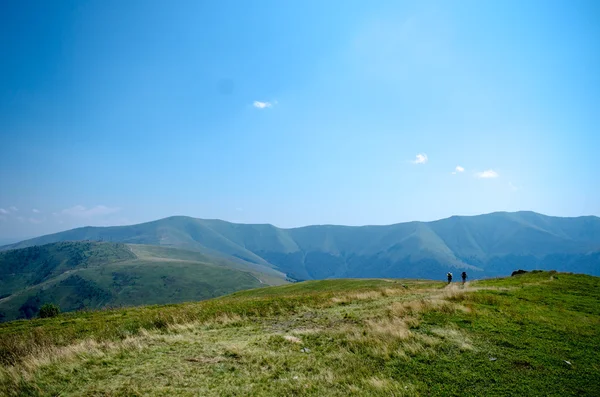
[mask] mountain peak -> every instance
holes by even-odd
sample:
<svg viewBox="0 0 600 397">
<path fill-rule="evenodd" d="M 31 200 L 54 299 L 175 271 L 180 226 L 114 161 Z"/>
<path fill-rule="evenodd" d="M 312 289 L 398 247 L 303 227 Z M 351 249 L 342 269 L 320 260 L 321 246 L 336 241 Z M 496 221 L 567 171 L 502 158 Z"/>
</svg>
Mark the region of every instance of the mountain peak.
<svg viewBox="0 0 600 397">
<path fill-rule="evenodd" d="M 178 215 L 136 225 L 107 227 L 86 227 L 40 237 L 3 247 L 9 249 L 69 240 L 91 240 L 167 246 L 202 252 L 277 269 L 296 279 L 340 277 L 416 277 L 435 278 L 453 268 L 470 269 L 482 277 L 508 274 L 517 268 L 553 267 L 558 270 L 577 271 L 595 274 L 600 271 L 597 254 L 600 248 L 600 219 L 596 217 L 565 218 L 548 216 L 529 211 L 501 212 L 472 216 L 455 216 L 431 222 L 407 222 L 390 225 L 356 226 L 317 225 L 285 229 L 268 224 L 239 224 L 216 219 L 202 219 Z"/>
</svg>

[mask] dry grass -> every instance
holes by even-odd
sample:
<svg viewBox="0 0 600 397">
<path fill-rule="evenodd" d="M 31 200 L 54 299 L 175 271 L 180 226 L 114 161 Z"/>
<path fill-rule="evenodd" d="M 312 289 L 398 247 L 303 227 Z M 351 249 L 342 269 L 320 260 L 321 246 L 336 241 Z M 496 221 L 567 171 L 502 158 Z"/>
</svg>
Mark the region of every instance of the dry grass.
<svg viewBox="0 0 600 397">
<path fill-rule="evenodd" d="M 377 320 L 366 320 L 366 329 L 377 338 L 389 338 L 401 340 L 408 339 L 412 334 L 407 323 L 402 318 L 395 317 L 391 318 L 385 318 Z"/>
<path fill-rule="evenodd" d="M 351 303 L 351 302 L 368 300 L 370 301 L 379 299 L 383 297 L 392 297 L 401 295 L 405 295 L 409 293 L 409 291 L 406 287 L 399 285 L 398 287 L 394 288 L 387 287 L 383 288 L 379 288 L 371 290 L 351 293 L 340 294 L 331 298 L 332 302 L 337 304 L 344 303 Z"/>
<path fill-rule="evenodd" d="M 203 325 L 210 327 L 217 327 L 231 325 L 236 325 L 240 324 L 245 321 L 246 318 L 238 314 L 232 313 L 223 313 L 208 321 L 203 321 Z"/>
<path fill-rule="evenodd" d="M 337 296 L 331 298 L 332 302 L 337 304 L 342 303 L 347 303 L 355 301 L 372 300 L 378 299 L 382 296 L 382 292 L 377 290 L 372 291 L 368 291 Z"/>
<path fill-rule="evenodd" d="M 373 377 L 367 380 L 368 383 L 375 388 L 381 390 L 389 390 L 391 387 L 393 382 L 392 381 L 388 379 L 384 379 L 376 377 Z"/>
<path fill-rule="evenodd" d="M 144 335 L 133 338 L 128 338 L 119 342 L 98 342 L 94 340 L 87 339 L 79 343 L 61 347 L 47 346 L 43 348 L 38 348 L 35 354 L 28 355 L 22 359 L 18 365 L 4 367 L 0 372 L 0 377 L 1 383 L 17 385 L 23 381 L 31 381 L 36 371 L 44 367 L 66 363 L 78 359 L 85 359 L 93 357 L 102 357 L 112 352 L 120 350 L 125 351 L 131 351 L 141 349 L 146 346 L 149 335 Z"/>
<path fill-rule="evenodd" d="M 442 339 L 449 342 L 458 347 L 461 351 L 472 350 L 474 349 L 472 342 L 468 336 L 463 332 L 456 329 L 449 328 L 432 328 L 431 332 Z"/>
<path fill-rule="evenodd" d="M 299 338 L 295 336 L 291 335 L 284 335 L 284 339 L 288 341 L 293 343 L 302 344 L 302 340 Z"/>
<path fill-rule="evenodd" d="M 445 313 L 452 313 L 458 310 L 463 310 L 461 306 L 437 297 L 429 298 L 403 302 L 396 302 L 392 304 L 389 310 L 391 315 L 401 317 L 419 315 L 419 314 L 431 311 L 437 311 Z"/>
</svg>

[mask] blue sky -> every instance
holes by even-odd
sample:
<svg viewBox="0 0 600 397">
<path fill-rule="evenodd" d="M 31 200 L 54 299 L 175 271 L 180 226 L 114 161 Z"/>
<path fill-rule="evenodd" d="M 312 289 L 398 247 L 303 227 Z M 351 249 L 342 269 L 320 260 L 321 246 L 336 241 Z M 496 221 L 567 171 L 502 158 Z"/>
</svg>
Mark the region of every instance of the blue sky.
<svg viewBox="0 0 600 397">
<path fill-rule="evenodd" d="M 136 223 L 177 214 L 252 223 L 271 223 L 284 227 L 328 223 L 353 225 L 390 223 L 501 211 L 531 210 L 558 216 L 600 215 L 600 23 L 600 6 L 597 1 L 371 1 L 242 2 L 162 1 L 3 1 L 0 10 L 0 238 L 33 236 L 85 225 L 110 225 Z"/>
</svg>

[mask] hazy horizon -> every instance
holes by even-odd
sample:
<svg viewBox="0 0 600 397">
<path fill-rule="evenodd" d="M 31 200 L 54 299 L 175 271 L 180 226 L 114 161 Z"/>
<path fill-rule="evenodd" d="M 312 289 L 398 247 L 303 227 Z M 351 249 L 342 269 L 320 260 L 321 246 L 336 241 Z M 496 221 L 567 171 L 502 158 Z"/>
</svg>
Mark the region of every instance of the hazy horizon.
<svg viewBox="0 0 600 397">
<path fill-rule="evenodd" d="M 411 221 L 432 221 L 456 215 L 477 215 L 501 211 L 532 211 L 553 216 L 600 216 L 600 161 L 597 154 L 600 143 L 600 3 L 593 1 L 521 2 L 435 1 L 324 2 L 313 0 L 296 4 L 227 2 L 209 3 L 194 2 L 6 1 L 0 9 L 0 239 L 37 236 L 84 226 L 107 226 L 144 223 L 176 214 L 241 223 L 267 223 L 286 228 L 318 224 L 349 225 L 385 225 Z"/>
</svg>

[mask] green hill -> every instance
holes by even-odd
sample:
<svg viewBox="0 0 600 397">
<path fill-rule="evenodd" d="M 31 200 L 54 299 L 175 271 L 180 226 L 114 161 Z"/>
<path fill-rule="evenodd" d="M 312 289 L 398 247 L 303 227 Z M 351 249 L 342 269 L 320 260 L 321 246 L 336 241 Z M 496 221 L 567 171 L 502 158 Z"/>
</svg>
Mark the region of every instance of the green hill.
<svg viewBox="0 0 600 397">
<path fill-rule="evenodd" d="M 513 277 L 448 285 L 428 280 L 348 279 L 313 281 L 245 291 L 203 302 L 63 314 L 58 317 L 0 324 L 0 390 L 8 396 L 62 395 L 113 395 L 118 396 L 159 395 L 348 396 L 376 396 L 463 395 L 467 396 L 526 395 L 554 396 L 597 395 L 600 385 L 597 349 L 600 343 L 600 279 L 592 276 L 538 271 Z"/>
<path fill-rule="evenodd" d="M 433 222 L 413 222 L 384 226 L 349 227 L 328 225 L 283 229 L 270 225 L 236 224 L 218 220 L 205 220 L 179 216 L 137 225 L 113 227 L 86 227 L 24 241 L 5 248 L 18 248 L 66 240 L 100 240 L 136 244 L 144 244 L 182 248 L 233 259 L 263 272 L 275 269 L 299 280 L 350 277 L 409 277 L 442 278 L 447 271 L 466 271 L 474 278 L 508 275 L 513 269 L 554 269 L 600 275 L 600 218 L 594 217 L 563 218 L 551 217 L 531 212 L 497 213 L 469 217 L 457 216 Z"/>
<path fill-rule="evenodd" d="M 130 245 L 115 243 L 86 241 L 82 242 L 64 242 L 0 252 L 0 317 L 4 321 L 35 316 L 42 304 L 50 302 L 56 303 L 65 311 L 107 307 L 194 301 L 219 296 L 243 289 L 284 283 L 283 276 L 274 272 L 262 273 L 242 262 L 234 262 L 190 251 L 156 246 Z"/>
</svg>

